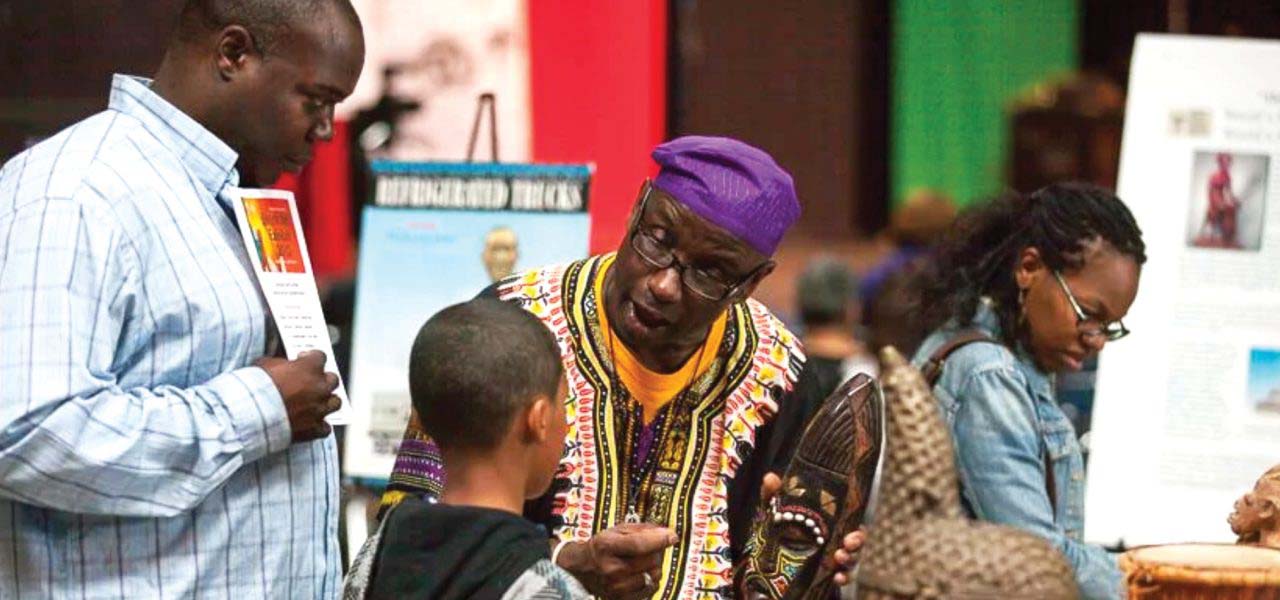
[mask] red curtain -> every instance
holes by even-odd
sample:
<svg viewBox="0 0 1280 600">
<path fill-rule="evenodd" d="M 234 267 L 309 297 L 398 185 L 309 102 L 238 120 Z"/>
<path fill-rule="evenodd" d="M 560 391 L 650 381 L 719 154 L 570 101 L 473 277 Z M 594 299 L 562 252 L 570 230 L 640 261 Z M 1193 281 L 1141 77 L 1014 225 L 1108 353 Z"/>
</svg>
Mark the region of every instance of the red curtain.
<svg viewBox="0 0 1280 600">
<path fill-rule="evenodd" d="M 622 236 L 627 215 L 643 179 L 657 171 L 649 157 L 650 150 L 664 139 L 666 132 L 666 78 L 667 17 L 665 0 L 633 0 L 609 2 L 586 0 L 528 0 L 533 120 L 533 160 L 540 162 L 594 162 L 597 168 L 591 189 L 592 253 L 614 250 Z"/>
</svg>

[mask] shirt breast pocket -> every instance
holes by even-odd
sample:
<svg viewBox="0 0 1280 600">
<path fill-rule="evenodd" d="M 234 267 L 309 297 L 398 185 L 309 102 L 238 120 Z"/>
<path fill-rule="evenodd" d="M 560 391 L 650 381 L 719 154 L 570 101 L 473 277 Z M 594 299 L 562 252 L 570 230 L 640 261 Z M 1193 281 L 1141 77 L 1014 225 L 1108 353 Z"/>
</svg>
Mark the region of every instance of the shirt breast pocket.
<svg viewBox="0 0 1280 600">
<path fill-rule="evenodd" d="M 1047 468 L 1051 469 L 1052 479 L 1045 484 L 1053 486 L 1055 521 L 1069 537 L 1079 540 L 1082 534 L 1083 520 L 1084 471 L 1081 448 L 1073 428 L 1065 418 L 1043 421 L 1040 427 L 1047 454 Z"/>
</svg>

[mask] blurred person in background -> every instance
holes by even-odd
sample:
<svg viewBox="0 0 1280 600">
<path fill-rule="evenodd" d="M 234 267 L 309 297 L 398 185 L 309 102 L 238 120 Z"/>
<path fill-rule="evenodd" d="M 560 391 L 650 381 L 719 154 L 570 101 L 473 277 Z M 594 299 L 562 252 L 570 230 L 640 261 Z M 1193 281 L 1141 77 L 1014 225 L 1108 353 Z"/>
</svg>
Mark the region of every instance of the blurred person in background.
<svg viewBox="0 0 1280 600">
<path fill-rule="evenodd" d="M 803 331 L 802 340 L 808 361 L 806 370 L 830 373 L 832 377 L 822 397 L 826 396 L 845 380 L 858 373 L 864 372 L 875 377 L 878 373 L 878 362 L 856 335 L 861 317 L 861 309 L 857 294 L 859 283 L 857 277 L 847 266 L 830 257 L 821 257 L 811 261 L 799 277 L 797 283 L 797 304 L 800 309 Z"/>
<path fill-rule="evenodd" d="M 859 373 L 866 373 L 874 377 L 879 374 L 879 361 L 856 336 L 860 319 L 860 308 L 857 297 L 858 279 L 849 268 L 832 257 L 823 256 L 811 260 L 797 280 L 796 292 L 803 328 L 802 339 L 806 360 L 790 402 L 781 405 L 772 425 L 783 431 L 803 432 L 809 421 L 820 408 L 824 400 L 848 379 Z M 766 453 L 772 460 L 772 472 L 785 472 L 800 437 L 778 435 L 771 438 L 772 446 Z"/>
<path fill-rule="evenodd" d="M 894 210 L 890 218 L 890 223 L 884 234 L 894 248 L 889 254 L 865 273 L 859 285 L 859 295 L 864 305 L 871 301 L 885 285 L 888 279 L 904 270 L 919 257 L 927 255 L 955 220 L 958 210 L 950 195 L 935 189 L 923 188 L 909 193 L 903 203 Z"/>
<path fill-rule="evenodd" d="M 874 354 L 885 346 L 892 345 L 909 356 L 929 332 L 920 328 L 918 320 L 912 318 L 907 309 L 913 302 L 909 283 L 929 259 L 934 247 L 956 219 L 957 208 L 949 195 L 941 191 L 925 188 L 910 193 L 906 199 L 893 213 L 885 235 L 895 249 L 867 272 L 861 280 L 859 292 L 863 309 L 862 321 L 866 328 L 869 350 Z"/>
</svg>

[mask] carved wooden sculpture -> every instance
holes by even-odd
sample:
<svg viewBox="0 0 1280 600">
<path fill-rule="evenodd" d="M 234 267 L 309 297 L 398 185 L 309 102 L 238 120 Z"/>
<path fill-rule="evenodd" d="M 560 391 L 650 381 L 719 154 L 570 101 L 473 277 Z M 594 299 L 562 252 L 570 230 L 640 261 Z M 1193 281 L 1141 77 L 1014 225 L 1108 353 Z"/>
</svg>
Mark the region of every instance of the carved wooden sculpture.
<svg viewBox="0 0 1280 600">
<path fill-rule="evenodd" d="M 755 521 L 751 538 L 745 546 L 745 558 L 739 569 L 738 583 L 741 597 L 752 599 L 804 598 L 828 598 L 835 566 L 831 558 L 846 533 L 854 531 L 862 524 L 880 451 L 882 402 L 879 387 L 868 375 L 860 374 L 849 380 L 828 397 L 809 423 L 783 478 L 782 487 Z"/>
<path fill-rule="evenodd" d="M 1280 548 L 1280 465 L 1276 465 L 1262 475 L 1251 492 L 1247 493 L 1237 500 L 1228 521 L 1232 529 L 1239 537 L 1238 542 L 1244 544 L 1254 544 L 1276 548 Z"/>
<path fill-rule="evenodd" d="M 870 600 L 907 598 L 916 599 L 1033 599 L 1040 600 L 1075 599 L 1078 594 L 1069 564 L 1047 541 L 1028 533 L 1006 527 L 969 521 L 962 514 L 951 438 L 927 384 L 918 371 L 890 346 L 881 351 L 886 419 L 886 452 L 874 516 L 857 575 L 858 598 Z"/>
</svg>

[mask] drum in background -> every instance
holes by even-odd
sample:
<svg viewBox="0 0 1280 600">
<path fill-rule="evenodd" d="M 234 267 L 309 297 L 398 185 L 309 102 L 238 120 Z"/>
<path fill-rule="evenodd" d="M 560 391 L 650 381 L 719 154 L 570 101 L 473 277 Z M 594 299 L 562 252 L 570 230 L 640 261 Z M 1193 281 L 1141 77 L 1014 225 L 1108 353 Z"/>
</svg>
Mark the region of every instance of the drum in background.
<svg viewBox="0 0 1280 600">
<path fill-rule="evenodd" d="M 1190 543 L 1140 547 L 1123 554 L 1118 561 L 1124 572 L 1130 600 L 1245 600 L 1280 600 L 1280 550 L 1253 546 L 1224 544 Z"/>
</svg>

